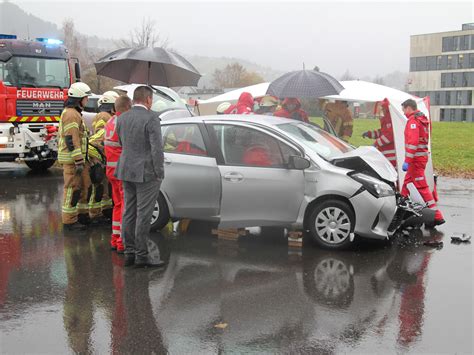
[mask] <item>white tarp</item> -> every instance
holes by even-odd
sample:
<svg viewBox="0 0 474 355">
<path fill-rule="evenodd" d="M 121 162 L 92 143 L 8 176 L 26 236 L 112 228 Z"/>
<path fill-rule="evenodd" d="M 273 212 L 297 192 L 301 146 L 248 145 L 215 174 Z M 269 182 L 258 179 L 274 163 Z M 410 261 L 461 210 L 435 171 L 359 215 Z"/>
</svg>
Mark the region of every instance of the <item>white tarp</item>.
<svg viewBox="0 0 474 355">
<path fill-rule="evenodd" d="M 429 111 L 424 102 L 421 98 L 409 94 L 405 92 L 384 86 L 368 82 L 355 80 L 357 81 L 340 81 L 345 89 L 338 95 L 326 96 L 327 99 L 351 101 L 352 102 L 376 102 L 381 101 L 387 98 L 390 103 L 390 111 L 395 140 L 395 144 L 397 159 L 397 169 L 399 176 L 399 183 L 401 188 L 406 173 L 402 171 L 402 166 L 404 162 L 405 152 L 404 131 L 407 120 L 401 108 L 401 103 L 408 99 L 414 99 L 417 103 L 418 109 L 424 113 L 430 119 Z M 434 187 L 433 170 L 432 160 L 430 155 L 425 173 L 429 186 L 432 191 Z M 428 146 L 431 152 L 431 139 Z"/>
</svg>

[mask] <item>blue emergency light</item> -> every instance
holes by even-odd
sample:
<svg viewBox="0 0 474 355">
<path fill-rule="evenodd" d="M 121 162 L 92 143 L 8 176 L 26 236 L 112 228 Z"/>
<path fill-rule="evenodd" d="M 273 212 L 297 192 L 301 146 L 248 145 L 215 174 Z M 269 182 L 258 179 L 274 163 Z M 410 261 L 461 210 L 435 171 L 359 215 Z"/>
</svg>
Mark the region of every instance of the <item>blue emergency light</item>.
<svg viewBox="0 0 474 355">
<path fill-rule="evenodd" d="M 4 34 L 0 34 L 0 39 L 17 39 L 17 36 L 15 35 Z"/>
<path fill-rule="evenodd" d="M 46 44 L 53 45 L 59 45 L 63 44 L 63 41 L 57 39 L 47 38 L 36 38 L 37 41 L 42 42 Z"/>
</svg>

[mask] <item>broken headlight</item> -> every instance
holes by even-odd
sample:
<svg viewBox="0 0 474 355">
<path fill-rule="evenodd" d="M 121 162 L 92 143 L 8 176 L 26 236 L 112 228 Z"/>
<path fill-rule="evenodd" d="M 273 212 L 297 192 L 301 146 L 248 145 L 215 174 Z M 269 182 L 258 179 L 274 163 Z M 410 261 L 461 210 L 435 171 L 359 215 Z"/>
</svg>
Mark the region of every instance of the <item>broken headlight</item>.
<svg viewBox="0 0 474 355">
<path fill-rule="evenodd" d="M 382 197 L 391 196 L 395 195 L 393 188 L 389 185 L 382 181 L 362 173 L 356 173 L 349 176 L 358 182 L 370 193 L 377 198 Z"/>
</svg>

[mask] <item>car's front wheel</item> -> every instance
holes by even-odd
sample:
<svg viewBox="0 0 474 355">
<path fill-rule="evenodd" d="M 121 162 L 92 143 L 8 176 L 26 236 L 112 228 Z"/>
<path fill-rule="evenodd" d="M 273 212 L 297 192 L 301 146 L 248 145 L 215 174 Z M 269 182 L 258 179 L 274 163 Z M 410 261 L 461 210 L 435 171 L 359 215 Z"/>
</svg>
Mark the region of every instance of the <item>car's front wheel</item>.
<svg viewBox="0 0 474 355">
<path fill-rule="evenodd" d="M 151 219 L 151 230 L 160 230 L 164 228 L 169 222 L 170 216 L 167 204 L 161 192 L 155 204 Z"/>
<path fill-rule="evenodd" d="M 47 170 L 54 165 L 55 161 L 56 160 L 50 159 L 46 160 L 36 161 L 25 161 L 26 165 L 32 170 L 34 171 L 43 172 Z"/>
<path fill-rule="evenodd" d="M 353 233 L 355 224 L 355 219 L 353 211 L 346 202 L 338 200 L 327 200 L 316 206 L 309 214 L 307 224 L 312 239 L 317 245 L 327 249 L 341 249 L 347 247 L 351 242 L 351 233 Z"/>
</svg>

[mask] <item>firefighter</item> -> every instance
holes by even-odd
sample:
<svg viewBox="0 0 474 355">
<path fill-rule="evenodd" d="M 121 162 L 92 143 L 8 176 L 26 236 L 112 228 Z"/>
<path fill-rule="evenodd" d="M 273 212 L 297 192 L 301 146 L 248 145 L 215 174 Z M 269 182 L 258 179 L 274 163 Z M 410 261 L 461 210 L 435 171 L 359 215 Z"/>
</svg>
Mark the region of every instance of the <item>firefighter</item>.
<svg viewBox="0 0 474 355">
<path fill-rule="evenodd" d="M 114 202 L 113 209 L 112 220 L 111 249 L 120 253 L 124 253 L 124 247 L 121 235 L 121 227 L 123 208 L 123 195 L 122 182 L 114 176 L 116 166 L 120 156 L 122 149 L 119 142 L 118 136 L 115 130 L 116 126 L 116 121 L 122 112 L 126 112 L 131 108 L 132 102 L 128 96 L 120 96 L 115 102 L 115 115 L 106 123 L 104 141 L 105 153 L 107 161 L 106 170 L 106 175 L 111 185 L 113 202 Z"/>
<path fill-rule="evenodd" d="M 59 127 L 59 137 L 58 162 L 63 165 L 64 185 L 64 189 L 62 211 L 62 221 L 66 230 L 85 230 L 85 225 L 90 222 L 87 203 L 90 192 L 90 185 L 89 166 L 87 162 L 87 131 L 81 113 L 86 104 L 91 93 L 90 88 L 86 83 L 78 82 L 71 85 L 68 91 L 68 98 L 61 116 Z"/>
<path fill-rule="evenodd" d="M 106 161 L 104 151 L 104 129 L 105 125 L 110 119 L 115 112 L 114 104 L 116 99 L 119 95 L 113 91 L 106 91 L 98 101 L 100 112 L 94 118 L 92 122 L 92 126 L 94 134 L 89 138 L 89 158 L 92 166 L 99 165 L 105 168 Z M 100 182 L 100 176 L 92 177 L 92 191 L 89 203 L 89 209 L 91 218 L 94 223 L 110 222 L 112 218 L 112 200 L 110 196 L 109 182 L 103 175 Z"/>
<path fill-rule="evenodd" d="M 282 117 L 293 119 L 305 122 L 309 122 L 309 119 L 307 113 L 301 109 L 301 105 L 300 101 L 296 98 L 285 98 L 282 103 L 282 108 L 274 112 L 273 116 Z"/>
<path fill-rule="evenodd" d="M 240 96 L 237 103 L 233 105 L 232 105 L 223 113 L 228 114 L 252 114 L 253 112 L 254 103 L 254 99 L 252 95 L 248 92 L 243 92 Z"/>
<path fill-rule="evenodd" d="M 96 133 L 96 126 L 99 121 L 103 121 L 107 122 L 112 116 L 115 112 L 114 105 L 115 100 L 119 97 L 119 94 L 114 91 L 107 91 L 102 95 L 98 101 L 99 112 L 94 118 L 92 122 L 93 133 Z"/>
<path fill-rule="evenodd" d="M 262 98 L 259 103 L 259 108 L 257 112 L 256 111 L 257 114 L 273 116 L 278 106 L 279 102 L 277 98 L 273 96 L 267 95 L 263 97 Z"/>
<path fill-rule="evenodd" d="M 417 109 L 417 105 L 414 100 L 409 99 L 402 103 L 402 108 L 404 113 L 408 119 L 405 129 L 405 160 L 402 169 L 406 174 L 401 193 L 404 196 L 409 196 L 409 191 L 407 185 L 412 182 L 413 184 L 429 207 L 435 210 L 435 226 L 445 223 L 442 213 L 436 206 L 436 202 L 426 180 L 425 174 L 425 170 L 430 154 L 429 147 L 430 127 L 430 123 L 427 117 Z"/>
<path fill-rule="evenodd" d="M 385 157 L 389 160 L 392 165 L 396 168 L 396 153 L 394 141 L 394 137 L 391 117 L 389 109 L 389 101 L 386 99 L 376 104 L 374 111 L 377 112 L 377 110 L 380 106 L 381 111 L 380 124 L 381 128 L 379 129 L 364 132 L 362 135 L 363 138 L 375 139 L 374 145 L 379 151 L 383 153 Z"/>
<path fill-rule="evenodd" d="M 321 103 L 322 108 L 326 116 L 335 130 L 338 136 L 345 141 L 348 142 L 352 135 L 353 131 L 353 118 L 351 113 L 348 107 L 347 101 L 337 101 L 333 103 L 328 103 L 324 100 L 322 100 Z"/>
</svg>

